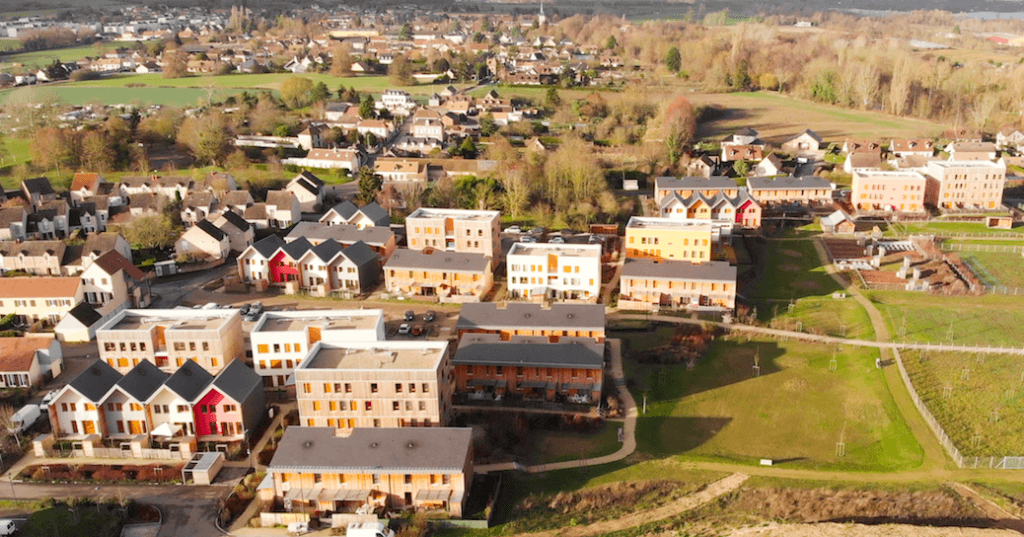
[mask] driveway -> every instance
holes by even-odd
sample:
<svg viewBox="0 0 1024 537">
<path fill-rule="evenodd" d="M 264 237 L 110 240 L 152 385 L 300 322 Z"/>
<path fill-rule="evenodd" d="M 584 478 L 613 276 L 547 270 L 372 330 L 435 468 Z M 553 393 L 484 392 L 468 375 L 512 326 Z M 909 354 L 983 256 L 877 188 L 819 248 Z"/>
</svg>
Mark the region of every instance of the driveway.
<svg viewBox="0 0 1024 537">
<path fill-rule="evenodd" d="M 151 291 L 155 298 L 151 307 L 156 308 L 173 308 L 179 304 L 184 296 L 214 280 L 230 274 L 236 270 L 236 265 L 234 259 L 230 259 L 223 265 L 214 269 L 185 274 L 165 277 L 154 280 L 151 286 Z"/>
</svg>

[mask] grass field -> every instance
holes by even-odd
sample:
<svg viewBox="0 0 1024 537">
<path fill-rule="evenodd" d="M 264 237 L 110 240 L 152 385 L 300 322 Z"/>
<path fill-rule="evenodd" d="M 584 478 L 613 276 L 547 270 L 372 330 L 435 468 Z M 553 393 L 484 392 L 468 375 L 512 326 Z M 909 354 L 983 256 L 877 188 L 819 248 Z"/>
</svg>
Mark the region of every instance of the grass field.
<svg viewBox="0 0 1024 537">
<path fill-rule="evenodd" d="M 135 104 L 145 106 L 152 104 L 161 104 L 175 106 L 188 106 L 197 104 L 201 100 L 206 100 L 209 95 L 205 89 L 193 88 L 174 88 L 152 87 L 133 88 L 119 87 L 78 87 L 62 84 L 51 86 L 28 87 L 0 92 L 0 104 L 5 103 L 13 91 L 30 91 L 32 100 L 39 101 L 46 101 L 50 99 L 72 105 L 80 105 L 96 103 L 109 105 L 122 104 Z M 214 99 L 222 99 L 232 94 L 239 94 L 244 90 L 220 88 L 213 93 Z"/>
<path fill-rule="evenodd" d="M 957 252 L 961 257 L 969 262 L 974 267 L 979 267 L 977 271 L 982 277 L 982 281 L 988 285 L 1024 288 L 1024 258 L 1018 253 L 972 252 Z"/>
<path fill-rule="evenodd" d="M 618 428 L 622 425 L 617 422 L 609 422 L 599 431 L 595 433 L 580 433 L 569 431 L 555 431 L 539 430 L 531 432 L 532 448 L 530 452 L 528 464 L 539 464 L 596 457 L 610 454 L 615 452 L 622 446 L 618 439 Z"/>
<path fill-rule="evenodd" d="M 821 264 L 811 240 L 769 241 L 763 248 L 765 257 L 764 264 L 758 280 L 753 287 L 753 297 L 763 299 L 797 299 L 810 296 L 828 296 L 835 292 L 842 291 L 841 287 L 834 281 Z"/>
<path fill-rule="evenodd" d="M 77 61 L 87 57 L 95 57 L 97 53 L 97 45 L 86 45 L 75 47 L 40 51 L 24 52 L 0 57 L 0 70 L 9 70 L 13 68 L 13 64 L 17 63 L 27 66 L 37 65 L 41 67 L 50 63 L 56 58 L 63 62 Z M 131 45 L 133 43 L 112 41 L 105 41 L 99 45 L 104 52 Z M 4 50 L 0 44 L 0 50 Z"/>
<path fill-rule="evenodd" d="M 904 351 L 902 355 L 904 364 L 919 395 L 964 456 L 1024 456 L 1024 430 L 1020 426 L 1024 419 L 1024 390 L 1021 380 L 1024 376 L 1024 367 L 1019 356 L 1001 355 L 974 355 L 955 353 Z"/>
<path fill-rule="evenodd" d="M 837 355 L 837 371 L 829 371 L 834 348 L 797 342 L 717 340 L 691 372 L 682 367 L 651 366 L 628 361 L 628 376 L 638 380 L 639 388 L 633 392 L 639 403 L 646 392 L 648 399 L 647 414 L 640 417 L 637 433 L 638 450 L 653 456 L 681 455 L 683 460 L 690 458 L 757 464 L 760 458 L 769 458 L 791 467 L 881 471 L 916 467 L 924 455 L 892 400 L 880 371 L 875 368 L 876 350 L 844 347 Z M 759 358 L 761 375 L 755 379 L 752 371 L 755 355 Z M 838 457 L 836 443 L 845 441 L 845 456 Z"/>
<path fill-rule="evenodd" d="M 17 39 L 0 39 L 0 52 L 16 51 L 21 49 L 22 45 L 21 41 Z"/>
<path fill-rule="evenodd" d="M 1024 339 L 1024 298 L 1017 296 L 994 295 L 950 297 L 911 292 L 889 291 L 865 292 L 883 316 L 894 339 L 915 342 L 949 343 L 948 332 L 951 324 L 953 328 L 952 342 L 956 344 L 1006 346 L 1021 346 Z M 906 336 L 899 336 L 905 320 Z"/>
<path fill-rule="evenodd" d="M 897 233 L 921 233 L 934 234 L 945 237 L 976 236 L 1012 236 L 1024 239 L 1024 230 L 1019 226 L 1012 231 L 992 229 L 987 228 L 984 223 L 964 222 L 911 222 L 891 226 L 885 231 L 886 235 L 893 235 Z"/>
<path fill-rule="evenodd" d="M 903 137 L 930 137 L 943 131 L 942 125 L 925 121 L 891 116 L 879 112 L 854 110 L 785 97 L 773 92 L 751 92 L 746 93 L 711 94 L 693 93 L 685 95 L 695 107 L 715 105 L 723 109 L 714 120 L 701 122 L 698 129 L 699 138 L 717 140 L 744 127 L 750 127 L 758 131 L 761 138 L 771 142 L 778 143 L 809 128 L 827 141 L 840 140 L 850 137 L 882 138 Z"/>
<path fill-rule="evenodd" d="M 852 298 L 836 299 L 829 297 L 807 297 L 795 301 L 791 311 L 787 302 L 763 302 L 758 304 L 758 318 L 764 322 L 770 322 L 771 327 L 788 330 L 800 329 L 805 332 L 838 337 L 873 340 L 875 333 L 865 309 Z"/>
</svg>

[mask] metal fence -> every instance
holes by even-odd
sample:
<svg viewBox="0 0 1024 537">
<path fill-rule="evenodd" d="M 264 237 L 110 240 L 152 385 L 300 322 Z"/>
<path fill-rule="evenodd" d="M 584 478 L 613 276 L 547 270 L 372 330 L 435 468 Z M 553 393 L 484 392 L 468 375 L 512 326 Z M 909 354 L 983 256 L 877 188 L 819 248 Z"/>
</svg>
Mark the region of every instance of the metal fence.
<svg viewBox="0 0 1024 537">
<path fill-rule="evenodd" d="M 992 253 L 998 253 L 1019 254 L 1024 250 L 1024 246 L 992 244 L 974 244 L 958 242 L 946 242 L 940 247 L 945 251 L 985 252 Z"/>
</svg>

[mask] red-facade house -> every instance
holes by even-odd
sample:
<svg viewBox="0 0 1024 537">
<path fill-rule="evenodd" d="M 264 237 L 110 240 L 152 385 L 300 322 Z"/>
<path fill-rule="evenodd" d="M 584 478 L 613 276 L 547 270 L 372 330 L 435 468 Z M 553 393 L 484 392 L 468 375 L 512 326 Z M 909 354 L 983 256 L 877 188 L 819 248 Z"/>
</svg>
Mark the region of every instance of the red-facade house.
<svg viewBox="0 0 1024 537">
<path fill-rule="evenodd" d="M 218 374 L 212 383 L 201 393 L 193 407 L 196 434 L 199 440 L 221 439 L 226 440 L 240 440 L 246 438 L 265 417 L 266 409 L 262 378 L 251 368 L 239 360 L 234 360 Z"/>
<path fill-rule="evenodd" d="M 301 281 L 301 275 L 299 259 L 314 246 L 305 238 L 299 238 L 280 247 L 271 258 L 268 264 L 271 282 L 276 283 L 283 283 L 293 281 Z"/>
</svg>

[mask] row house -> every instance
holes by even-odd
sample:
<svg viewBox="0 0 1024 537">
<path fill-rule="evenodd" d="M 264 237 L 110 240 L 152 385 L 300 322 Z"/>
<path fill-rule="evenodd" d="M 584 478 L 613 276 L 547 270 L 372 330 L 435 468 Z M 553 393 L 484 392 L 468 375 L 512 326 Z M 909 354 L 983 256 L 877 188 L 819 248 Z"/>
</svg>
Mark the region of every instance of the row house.
<svg viewBox="0 0 1024 537">
<path fill-rule="evenodd" d="M 28 234 L 44 239 L 62 238 L 67 237 L 72 229 L 70 218 L 71 209 L 66 201 L 59 199 L 41 203 L 36 210 L 28 215 Z"/>
<path fill-rule="evenodd" d="M 472 461 L 472 430 L 468 428 L 337 429 L 329 427 L 289 427 L 280 441 L 279 447 L 267 468 L 273 487 L 261 493 L 261 500 L 274 503 L 281 502 L 289 512 L 326 511 L 337 513 L 371 512 L 378 507 L 390 510 L 420 509 L 445 511 L 453 518 L 462 518 L 473 480 Z"/>
<path fill-rule="evenodd" d="M 127 198 L 127 210 L 131 217 L 153 216 L 161 214 L 168 200 L 164 195 L 157 193 L 141 193 L 132 195 Z"/>
<path fill-rule="evenodd" d="M 421 207 L 412 212 L 406 219 L 406 233 L 408 249 L 421 250 L 428 248 L 448 252 L 481 254 L 490 259 L 495 267 L 501 258 L 500 215 L 499 211 L 427 208 Z"/>
<path fill-rule="evenodd" d="M 357 206 L 349 200 L 345 200 L 331 208 L 319 219 L 320 223 L 330 225 L 353 225 L 361 229 L 365 227 L 390 227 L 390 215 L 375 200 L 361 207 Z"/>
<path fill-rule="evenodd" d="M 98 310 L 103 309 L 107 311 L 123 308 L 147 308 L 151 303 L 151 292 L 149 283 L 144 273 L 116 250 L 109 250 L 89 264 L 80 275 L 84 300 Z"/>
<path fill-rule="evenodd" d="M 26 388 L 38 386 L 60 374 L 63 366 L 63 350 L 60 342 L 46 334 L 21 337 L 8 337 L 0 338 L 0 388 Z"/>
<path fill-rule="evenodd" d="M 177 309 L 126 309 L 113 316 L 97 330 L 96 336 L 100 359 L 123 374 L 143 360 L 152 362 L 161 370 L 172 373 L 188 361 L 194 361 L 213 374 L 219 372 L 233 361 L 244 357 L 245 349 L 243 341 L 241 316 L 238 309 L 193 310 Z"/>
<path fill-rule="evenodd" d="M 374 103 L 377 109 L 385 109 L 396 115 L 407 115 L 416 108 L 417 104 L 407 91 L 401 90 L 388 89 L 382 94 L 380 99 Z"/>
<path fill-rule="evenodd" d="M 858 212 L 865 213 L 883 212 L 888 213 L 923 213 L 925 209 L 926 177 L 920 173 L 913 171 L 865 171 L 855 170 L 852 176 L 851 195 L 851 203 Z"/>
<path fill-rule="evenodd" d="M 31 324 L 41 321 L 54 325 L 62 319 L 64 315 L 82 301 L 84 296 L 82 280 L 76 277 L 42 277 L 0 278 L 0 316 L 14 315 L 17 320 L 26 324 Z"/>
<path fill-rule="evenodd" d="M 941 210 L 969 210 L 974 209 L 991 210 L 998 209 L 1002 204 L 1002 196 L 1006 180 L 1006 164 L 980 160 L 948 161 L 928 161 L 926 177 L 925 201 Z"/>
<path fill-rule="evenodd" d="M 57 200 L 57 195 L 48 179 L 44 177 L 24 179 L 21 185 L 21 190 L 30 208 L 30 212 L 40 208 L 44 203 Z"/>
<path fill-rule="evenodd" d="M 711 260 L 713 244 L 721 240 L 723 226 L 713 221 L 694 219 L 631 217 L 625 228 L 625 257 L 641 257 L 658 259 L 681 260 L 697 263 Z M 726 224 L 725 228 L 731 234 L 731 228 Z"/>
<path fill-rule="evenodd" d="M 763 207 L 769 204 L 796 204 L 811 208 L 832 205 L 834 185 L 821 177 L 813 176 L 785 176 L 772 178 L 766 177 L 752 177 L 748 179 L 747 188 L 751 197 L 759 202 Z"/>
<path fill-rule="evenodd" d="M 538 401 L 564 403 L 571 402 L 595 407 L 600 403 L 603 384 L 604 345 L 589 338 L 561 338 L 556 344 L 537 336 L 516 336 L 504 342 L 498 334 L 472 334 L 464 336 L 452 361 L 455 373 L 455 400 L 458 405 L 471 406 L 480 401 L 501 401 L 502 407 L 515 407 L 518 402 Z"/>
<path fill-rule="evenodd" d="M 375 160 L 374 165 L 374 170 L 375 174 L 380 175 L 385 182 L 426 182 L 428 179 L 428 165 L 426 161 L 418 159 L 383 157 Z"/>
<path fill-rule="evenodd" d="M 63 268 L 67 247 L 61 240 L 36 240 L 17 243 L 0 243 L 0 272 L 19 271 L 34 275 L 43 275 L 60 276 L 66 272 Z"/>
<path fill-rule="evenodd" d="M 451 298 L 457 297 L 461 300 L 481 300 L 493 287 L 493 274 L 490 260 L 482 254 L 437 251 L 430 249 L 420 251 L 404 249 L 395 251 L 384 267 L 385 282 L 388 293 L 409 296 Z"/>
<path fill-rule="evenodd" d="M 255 203 L 251 193 L 247 190 L 233 190 L 223 194 L 220 203 L 225 210 L 234 212 L 240 215 L 244 214 L 245 210 Z"/>
<path fill-rule="evenodd" d="M 250 339 L 254 369 L 262 377 L 266 387 L 285 387 L 295 368 L 308 354 L 314 343 L 321 341 L 332 344 L 351 342 L 385 341 L 383 310 L 375 309 L 357 310 L 327 310 L 280 312 L 265 312 L 250 331 Z"/>
<path fill-rule="evenodd" d="M 216 210 L 218 203 L 218 199 L 214 192 L 210 191 L 192 191 L 182 200 L 180 214 L 181 219 L 186 228 L 190 227 L 207 218 Z"/>
<path fill-rule="evenodd" d="M 267 191 L 266 202 L 253 204 L 244 210 L 243 218 L 257 230 L 266 229 L 284 229 L 290 227 L 301 219 L 301 211 L 298 199 L 290 191 L 284 190 Z"/>
<path fill-rule="evenodd" d="M 105 232 L 91 234 L 87 236 L 85 243 L 82 247 L 81 255 L 82 259 L 81 264 L 86 268 L 93 262 L 109 252 L 113 251 L 118 253 L 131 264 L 133 259 L 131 249 L 129 244 L 123 236 L 116 232 Z"/>
<path fill-rule="evenodd" d="M 229 251 L 234 253 L 239 254 L 253 244 L 254 240 L 254 230 L 252 225 L 243 218 L 240 214 L 230 210 L 226 210 L 215 217 L 211 224 L 227 235 Z"/>
<path fill-rule="evenodd" d="M 351 174 L 355 174 L 363 164 L 363 155 L 360 150 L 349 148 L 345 149 L 331 148 L 314 148 L 309 151 L 305 157 L 295 157 L 283 159 L 282 163 L 286 165 L 290 164 L 295 166 L 319 169 L 346 169 Z"/>
<path fill-rule="evenodd" d="M 172 438 L 192 437 L 200 441 L 229 441 L 246 439 L 265 417 L 266 407 L 261 380 L 251 369 L 238 360 L 214 376 L 194 364 L 182 368 L 171 375 L 148 362 L 141 362 L 123 374 L 98 359 L 59 391 L 49 407 L 49 417 L 55 437 L 66 440 L 133 439 L 141 435 L 153 435 L 166 429 Z"/>
<path fill-rule="evenodd" d="M 111 197 L 106 195 L 97 195 L 84 198 L 77 208 L 79 213 L 79 222 L 81 229 L 87 233 L 101 233 L 106 231 L 108 222 L 111 216 L 111 209 L 119 207 L 119 203 L 112 206 Z M 116 201 L 120 202 L 119 197 Z"/>
<path fill-rule="evenodd" d="M 898 158 L 919 157 L 931 157 L 934 153 L 934 141 L 927 139 L 892 139 L 889 146 L 889 153 Z"/>
<path fill-rule="evenodd" d="M 15 207 L 6 207 L 0 208 L 0 240 L 7 241 L 23 241 L 27 238 L 28 222 L 28 213 L 24 207 L 17 206 Z"/>
<path fill-rule="evenodd" d="M 368 427 L 444 427 L 450 419 L 453 386 L 448 341 L 352 341 L 334 342 L 318 341 L 309 349 L 307 354 L 295 368 L 296 395 L 300 424 L 309 427 L 331 427 L 341 429 Z"/>
<path fill-rule="evenodd" d="M 556 343 L 563 338 L 588 338 L 600 343 L 605 340 L 605 313 L 604 306 L 597 304 L 553 304 L 547 309 L 538 304 L 510 303 L 502 307 L 495 303 L 469 303 L 462 305 L 459 319 L 456 326 L 460 340 L 467 334 L 477 334 L 481 333 L 498 334 L 503 342 L 515 336 L 535 336 L 546 337 L 551 342 Z"/>
<path fill-rule="evenodd" d="M 511 298 L 520 299 L 580 300 L 596 302 L 600 296 L 602 283 L 601 244 L 589 244 L 522 243 L 518 242 L 513 244 L 507 255 L 508 292 Z"/>
<path fill-rule="evenodd" d="M 298 222 L 284 238 L 285 243 L 304 238 L 315 246 L 328 240 L 333 240 L 346 247 L 361 241 L 376 251 L 382 261 L 389 259 L 396 247 L 396 238 L 389 226 L 360 226 L 352 224 L 329 225 L 321 222 Z"/>
<path fill-rule="evenodd" d="M 994 161 L 997 156 L 997 149 L 995 144 L 987 142 L 953 141 L 944 149 L 949 155 L 949 161 Z"/>
<path fill-rule="evenodd" d="M 323 202 L 325 194 L 325 183 L 309 171 L 303 171 L 288 183 L 285 190 L 292 193 L 296 198 L 299 204 L 300 211 L 305 212 L 313 212 L 319 210 Z"/>
<path fill-rule="evenodd" d="M 321 241 L 315 245 L 303 237 L 287 243 L 275 234 L 255 243 L 244 251 L 237 259 L 240 280 L 247 282 L 265 282 L 271 285 L 281 285 L 293 282 L 299 288 L 323 297 L 335 291 L 343 291 L 360 294 L 370 291 L 380 280 L 381 272 L 380 257 L 377 251 L 361 241 L 346 246 L 332 239 Z"/>
<path fill-rule="evenodd" d="M 390 139 L 396 132 L 395 126 L 390 121 L 375 119 L 365 119 L 358 122 L 356 126 L 356 130 L 362 137 L 372 133 L 377 139 L 379 144 Z"/>
<path fill-rule="evenodd" d="M 685 308 L 711 308 L 732 310 L 735 306 L 737 268 L 724 261 L 710 261 L 696 264 L 684 261 L 626 258 L 620 280 L 620 305 L 625 308 L 646 309 L 652 307 Z"/>
<path fill-rule="evenodd" d="M 158 194 L 170 200 L 185 199 L 194 186 L 193 178 L 186 176 L 160 176 L 154 175 L 146 177 L 123 177 L 119 186 L 120 196 L 127 197 L 143 194 Z"/>
</svg>

